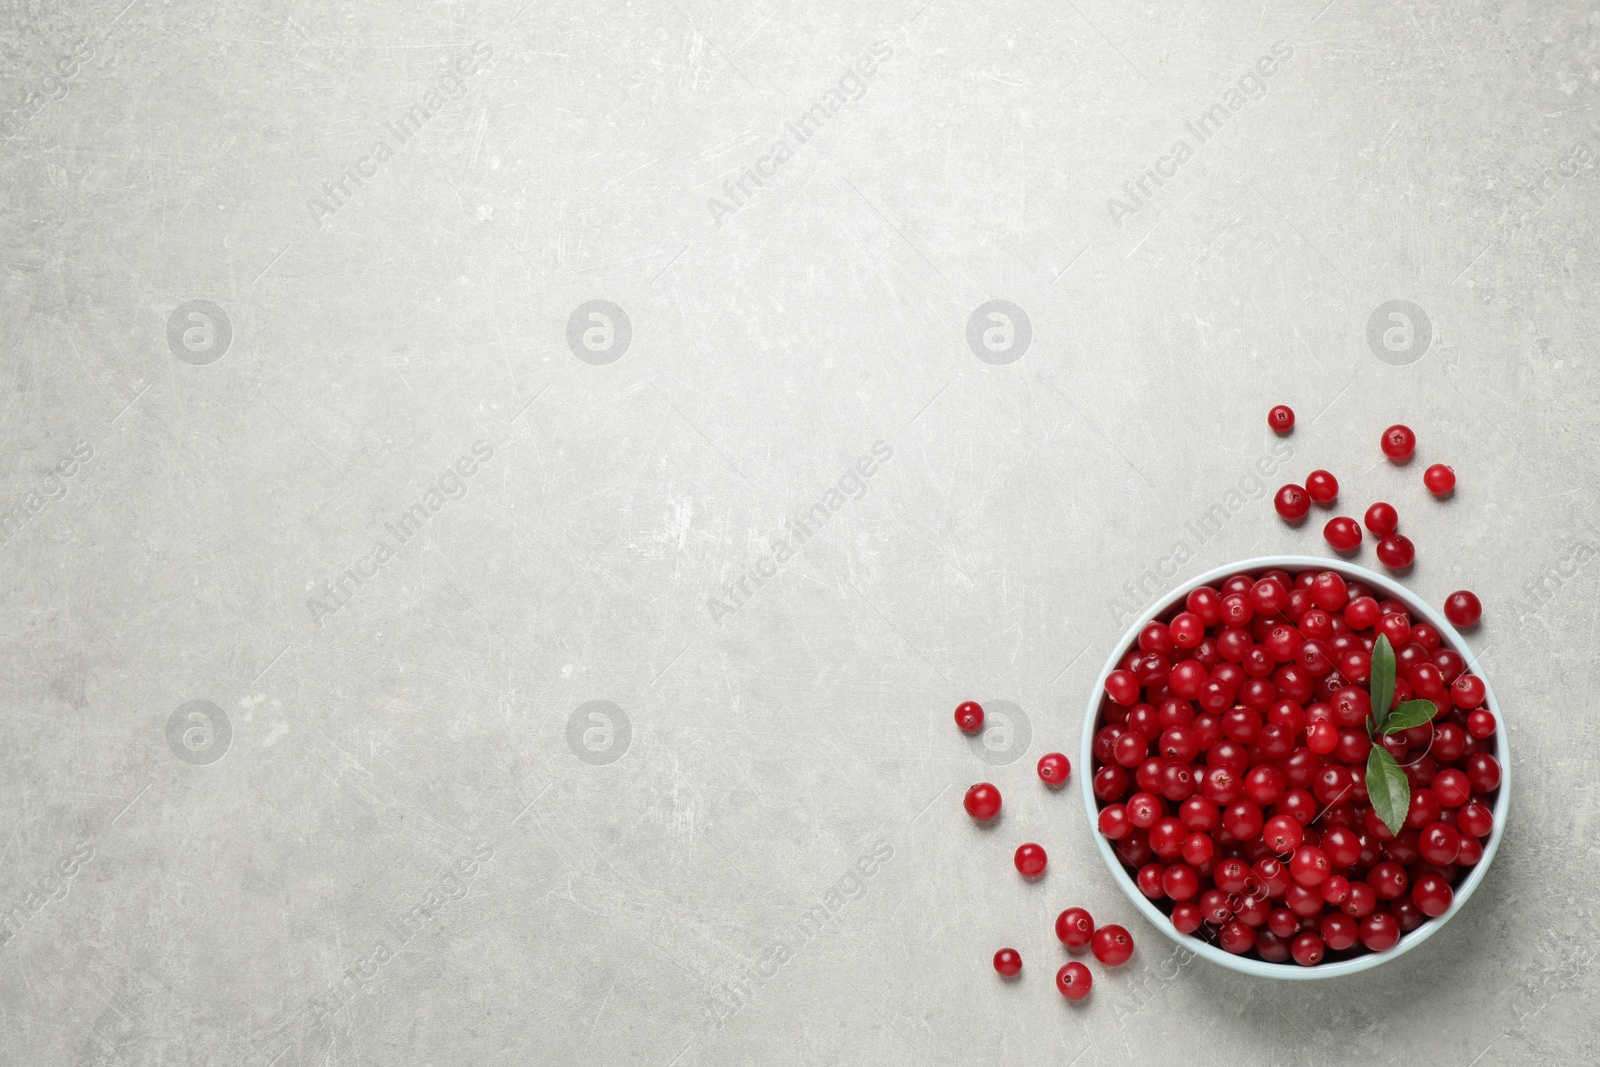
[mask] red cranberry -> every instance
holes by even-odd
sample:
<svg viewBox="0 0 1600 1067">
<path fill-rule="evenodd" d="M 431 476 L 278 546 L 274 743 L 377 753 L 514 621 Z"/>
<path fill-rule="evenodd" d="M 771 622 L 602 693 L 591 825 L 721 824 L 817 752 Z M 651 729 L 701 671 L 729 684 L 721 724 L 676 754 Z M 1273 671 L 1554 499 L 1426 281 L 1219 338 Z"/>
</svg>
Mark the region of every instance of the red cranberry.
<svg viewBox="0 0 1600 1067">
<path fill-rule="evenodd" d="M 995 953 L 993 960 L 993 964 L 996 971 L 1003 976 L 1008 978 L 1013 977 L 1019 973 L 1022 967 L 1021 955 L 1015 950 L 1010 948 L 1004 948 Z"/>
<path fill-rule="evenodd" d="M 1259 931 L 1254 947 L 1258 955 L 1267 962 L 1280 963 L 1287 961 L 1291 955 L 1289 943 L 1283 939 L 1276 936 L 1270 931 Z"/>
<path fill-rule="evenodd" d="M 1310 510 L 1311 499 L 1306 489 L 1297 484 L 1289 483 L 1280 487 L 1274 498 L 1274 507 L 1281 518 L 1290 523 L 1296 523 L 1304 519 Z"/>
<path fill-rule="evenodd" d="M 1114 801 L 1124 796 L 1131 783 L 1130 777 L 1125 769 L 1115 764 L 1100 767 L 1093 779 L 1095 797 L 1102 801 Z"/>
<path fill-rule="evenodd" d="M 1094 932 L 1095 926 L 1090 913 L 1080 907 L 1073 907 L 1062 911 L 1056 921 L 1055 928 L 1058 939 L 1069 948 L 1080 948 L 1088 945 Z"/>
<path fill-rule="evenodd" d="M 1315 966 L 1321 962 L 1325 954 L 1325 945 L 1323 939 L 1316 934 L 1308 931 L 1297 935 L 1291 943 L 1291 955 L 1299 965 L 1307 967 Z"/>
<path fill-rule="evenodd" d="M 955 721 L 961 731 L 967 734 L 975 734 L 982 730 L 984 719 L 984 712 L 981 706 L 976 702 L 968 701 L 960 704 L 955 710 Z"/>
<path fill-rule="evenodd" d="M 1055 977 L 1056 986 L 1063 996 L 1072 1001 L 1081 1000 L 1089 995 L 1092 985 L 1092 974 L 1084 964 L 1074 961 L 1061 966 Z"/>
<path fill-rule="evenodd" d="M 1175 863 L 1164 871 L 1161 878 L 1161 888 L 1165 895 L 1176 901 L 1191 899 L 1197 895 L 1200 886 L 1199 877 L 1195 869 L 1183 863 Z M 1095 952 L 1099 955 L 1098 944 Z"/>
<path fill-rule="evenodd" d="M 1486 806 L 1476 801 L 1469 801 L 1460 808 L 1457 815 L 1456 824 L 1461 832 L 1475 838 L 1483 838 L 1491 832 L 1494 824 L 1492 811 Z"/>
<path fill-rule="evenodd" d="M 1368 874 L 1365 880 L 1380 900 L 1392 900 L 1400 896 L 1407 888 L 1408 878 L 1404 869 L 1398 862 L 1386 861 L 1375 865 Z"/>
<path fill-rule="evenodd" d="M 1444 606 L 1445 615 L 1454 626 L 1465 628 L 1476 625 L 1481 618 L 1482 606 L 1478 597 L 1470 591 L 1458 590 L 1447 597 Z"/>
<path fill-rule="evenodd" d="M 1320 923 L 1320 931 L 1327 948 L 1336 951 L 1342 951 L 1351 947 L 1357 942 L 1359 935 L 1359 927 L 1355 920 L 1347 915 L 1336 912 L 1323 916 Z"/>
<path fill-rule="evenodd" d="M 1486 700 L 1487 690 L 1485 683 L 1475 676 L 1463 673 L 1456 678 L 1450 689 L 1451 702 L 1458 708 L 1465 710 L 1476 709 Z M 1489 717 L 1490 726 L 1489 733 L 1493 733 L 1493 720 L 1492 713 L 1485 712 Z M 1488 733 L 1472 735 L 1487 738 Z M 1469 733 L 1471 720 L 1469 715 Z"/>
<path fill-rule="evenodd" d="M 1045 850 L 1039 845 L 1032 843 L 1025 843 L 1017 848 L 1014 858 L 1016 869 L 1025 877 L 1032 878 L 1037 877 L 1043 873 L 1047 865 L 1047 858 Z"/>
<path fill-rule="evenodd" d="M 1353 553 L 1359 548 L 1362 538 L 1360 525 L 1352 518 L 1341 516 L 1330 520 L 1324 527 L 1324 536 L 1330 546 L 1340 553 Z"/>
<path fill-rule="evenodd" d="M 1459 832 L 1453 827 L 1441 822 L 1436 822 L 1424 828 L 1419 837 L 1419 850 L 1423 859 L 1432 864 L 1442 866 L 1454 863 L 1459 852 L 1461 838 Z"/>
<path fill-rule="evenodd" d="M 1037 765 L 1037 773 L 1041 780 L 1053 787 L 1059 787 L 1067 781 L 1070 774 L 1070 762 L 1064 754 L 1057 752 L 1053 752 L 1042 756 Z"/>
<path fill-rule="evenodd" d="M 1415 433 L 1408 427 L 1402 424 L 1397 424 L 1387 428 L 1383 433 L 1381 441 L 1382 452 L 1393 462 L 1400 463 L 1407 461 L 1414 452 L 1416 441 Z"/>
<path fill-rule="evenodd" d="M 1187 611 L 1197 615 L 1206 626 L 1216 626 L 1221 620 L 1221 595 L 1214 589 L 1208 586 L 1202 586 L 1193 590 L 1187 595 L 1185 603 Z"/>
<path fill-rule="evenodd" d="M 1385 502 L 1378 502 L 1371 505 L 1365 513 L 1365 525 L 1368 531 L 1376 537 L 1381 538 L 1395 531 L 1398 523 L 1398 517 L 1395 507 Z"/>
<path fill-rule="evenodd" d="M 1481 740 L 1485 740 L 1495 734 L 1497 727 L 1497 723 L 1493 713 L 1484 708 L 1477 708 L 1469 713 L 1467 717 L 1466 730 L 1471 737 Z"/>
<path fill-rule="evenodd" d="M 1120 669 L 1112 672 L 1108 677 L 1105 684 L 1106 693 L 1115 703 L 1125 706 L 1134 704 L 1138 698 L 1140 686 L 1134 675 L 1128 670 Z"/>
<path fill-rule="evenodd" d="M 990 783 L 980 783 L 970 787 L 965 796 L 964 805 L 969 815 L 981 822 L 987 821 L 999 814 L 1002 804 L 1000 791 Z"/>
<path fill-rule="evenodd" d="M 1453 901 L 1453 891 L 1447 879 L 1432 872 L 1420 875 L 1412 889 L 1412 901 L 1423 914 L 1431 918 L 1438 917 L 1448 910 Z"/>
<path fill-rule="evenodd" d="M 1292 431 L 1295 423 L 1295 415 L 1291 408 L 1281 404 L 1270 408 L 1268 415 L 1268 424 L 1274 432 L 1280 435 L 1286 435 Z"/>
<path fill-rule="evenodd" d="M 1348 587 L 1342 576 L 1332 571 L 1322 571 L 1315 576 L 1311 589 L 1313 600 L 1317 607 L 1328 612 L 1340 611 L 1348 601 Z"/>
<path fill-rule="evenodd" d="M 1133 953 L 1134 945 L 1132 938 L 1124 928 L 1118 925 L 1106 925 L 1095 930 L 1091 939 L 1092 950 L 1096 959 L 1106 966 L 1118 966 L 1127 961 Z"/>
<path fill-rule="evenodd" d="M 1401 933 L 1398 921 L 1390 914 L 1383 912 L 1374 912 L 1361 922 L 1359 930 L 1360 941 L 1372 952 L 1381 952 L 1393 947 L 1398 943 Z"/>
<path fill-rule="evenodd" d="M 1413 564 L 1415 553 L 1415 548 L 1411 541 L 1402 534 L 1392 533 L 1380 540 L 1376 552 L 1379 559 L 1387 568 L 1394 570 L 1403 570 Z"/>
<path fill-rule="evenodd" d="M 1499 785 L 1501 773 L 1498 761 L 1491 755 L 1485 752 L 1478 752 L 1468 757 L 1464 768 L 1475 793 L 1486 794 L 1494 791 Z"/>
<path fill-rule="evenodd" d="M 1219 945 L 1226 951 L 1233 954 L 1242 954 L 1249 951 L 1255 944 L 1257 939 L 1255 928 L 1234 920 L 1224 925 L 1219 932 Z"/>
<path fill-rule="evenodd" d="M 1319 469 L 1311 472 L 1306 478 L 1305 491 L 1314 503 L 1326 506 L 1331 504 L 1337 499 L 1339 487 L 1337 480 L 1329 471 Z"/>
<path fill-rule="evenodd" d="M 1174 926 L 1180 933 L 1193 934 L 1202 926 L 1205 921 L 1204 913 L 1198 904 L 1191 902 L 1179 902 L 1172 908 L 1171 919 Z"/>
<path fill-rule="evenodd" d="M 1451 493 L 1455 486 L 1456 478 L 1452 468 L 1443 464 L 1433 464 L 1426 469 L 1423 478 L 1424 483 L 1429 492 L 1436 496 L 1443 497 Z"/>
</svg>

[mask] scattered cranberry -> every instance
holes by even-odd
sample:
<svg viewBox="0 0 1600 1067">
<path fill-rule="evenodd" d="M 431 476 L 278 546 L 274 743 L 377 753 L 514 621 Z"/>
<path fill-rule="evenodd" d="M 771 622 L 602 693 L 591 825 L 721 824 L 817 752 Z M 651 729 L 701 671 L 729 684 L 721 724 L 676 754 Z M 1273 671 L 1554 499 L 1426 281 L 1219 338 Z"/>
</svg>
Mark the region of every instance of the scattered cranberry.
<svg viewBox="0 0 1600 1067">
<path fill-rule="evenodd" d="M 1416 443 L 1415 433 L 1408 427 L 1400 423 L 1387 428 L 1383 433 L 1381 444 L 1384 454 L 1394 463 L 1403 463 L 1408 460 L 1414 451 Z"/>
<path fill-rule="evenodd" d="M 1371 505 L 1365 513 L 1365 526 L 1373 536 L 1381 538 L 1394 532 L 1398 524 L 1398 517 L 1395 507 L 1385 502 L 1378 502 Z"/>
<path fill-rule="evenodd" d="M 1124 928 L 1118 925 L 1108 925 L 1095 930 L 1091 939 L 1091 948 L 1096 959 L 1108 966 L 1118 966 L 1127 961 L 1132 955 L 1134 946 L 1132 938 Z"/>
<path fill-rule="evenodd" d="M 1059 787 L 1067 781 L 1070 774 L 1070 762 L 1064 754 L 1057 752 L 1052 752 L 1041 757 L 1037 765 L 1037 773 L 1041 780 L 1053 787 Z"/>
<path fill-rule="evenodd" d="M 975 734 L 981 731 L 984 723 L 984 712 L 982 708 L 977 702 L 968 701 L 960 704 L 955 711 L 955 721 L 961 731 L 966 734 Z"/>
<path fill-rule="evenodd" d="M 1482 606 L 1478 597 L 1470 591 L 1458 590 L 1447 597 L 1444 606 L 1445 615 L 1453 625 L 1462 628 L 1471 627 L 1479 622 L 1482 612 Z"/>
<path fill-rule="evenodd" d="M 1270 409 L 1268 416 L 1268 424 L 1278 435 L 1286 435 L 1293 429 L 1295 422 L 1295 415 L 1291 408 L 1285 405 L 1277 405 Z"/>
<path fill-rule="evenodd" d="M 1025 843 L 1017 848 L 1014 858 L 1015 867 L 1024 877 L 1031 878 L 1037 877 L 1043 873 L 1047 865 L 1047 856 L 1045 850 L 1039 845 L 1032 843 Z"/>
<path fill-rule="evenodd" d="M 1456 478 L 1452 468 L 1443 464 L 1433 464 L 1425 471 L 1423 479 L 1425 486 L 1433 495 L 1441 497 L 1445 496 L 1452 492 L 1455 486 Z"/>
<path fill-rule="evenodd" d="M 1310 510 L 1311 499 L 1306 489 L 1297 484 L 1290 483 L 1283 486 L 1278 490 L 1274 499 L 1274 506 L 1277 512 L 1285 521 L 1293 523 L 1302 520 Z"/>
<path fill-rule="evenodd" d="M 1403 570 L 1411 566 L 1414 560 L 1415 548 L 1411 541 L 1403 535 L 1396 533 L 1391 533 L 1380 540 L 1376 550 L 1379 560 L 1390 570 Z"/>
<path fill-rule="evenodd" d="M 1078 1001 L 1088 996 L 1092 986 L 1092 974 L 1084 964 L 1074 961 L 1061 966 L 1056 975 L 1056 985 L 1061 994 L 1069 1000 Z"/>
<path fill-rule="evenodd" d="M 1094 923 L 1088 911 L 1080 907 L 1073 907 L 1062 911 L 1056 921 L 1055 928 L 1058 939 L 1069 948 L 1080 948 L 1089 944 L 1095 929 Z"/>
<path fill-rule="evenodd" d="M 981 822 L 987 822 L 999 814 L 1002 804 L 1000 791 L 990 783 L 980 783 L 970 787 L 965 796 L 964 805 L 969 815 Z"/>
<path fill-rule="evenodd" d="M 1324 537 L 1335 550 L 1341 553 L 1351 553 L 1359 548 L 1362 538 L 1360 525 L 1352 518 L 1340 516 L 1330 520 L 1324 527 Z"/>
<path fill-rule="evenodd" d="M 1019 953 L 1011 948 L 1004 948 L 994 953 L 993 962 L 995 970 L 1004 977 L 1009 978 L 1016 976 L 1021 971 L 1022 961 Z"/>
<path fill-rule="evenodd" d="M 1331 504 L 1337 499 L 1339 488 L 1337 480 L 1334 475 L 1327 471 L 1318 469 L 1311 472 L 1306 478 L 1305 489 L 1306 493 L 1314 503 L 1326 506 Z"/>
</svg>

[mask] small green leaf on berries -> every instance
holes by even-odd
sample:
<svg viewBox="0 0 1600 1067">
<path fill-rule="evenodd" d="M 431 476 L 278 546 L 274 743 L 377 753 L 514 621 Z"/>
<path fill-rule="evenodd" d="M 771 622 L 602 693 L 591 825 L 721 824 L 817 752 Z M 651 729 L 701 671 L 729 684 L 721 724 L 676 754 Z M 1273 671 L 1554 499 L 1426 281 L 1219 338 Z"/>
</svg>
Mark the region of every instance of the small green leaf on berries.
<svg viewBox="0 0 1600 1067">
<path fill-rule="evenodd" d="M 1410 798 L 1409 781 L 1393 756 L 1380 745 L 1375 745 L 1370 752 L 1367 767 L 1366 787 L 1374 812 L 1392 833 L 1398 834 L 1403 827 L 1409 810 Z"/>
<path fill-rule="evenodd" d="M 1390 715 L 1384 728 L 1384 734 L 1393 734 L 1428 723 L 1438 712 L 1438 706 L 1430 699 L 1413 699 L 1402 704 Z"/>
<path fill-rule="evenodd" d="M 1377 731 L 1382 732 L 1388 720 L 1395 689 L 1396 661 L 1392 647 L 1386 635 L 1378 634 L 1371 656 L 1370 679 L 1371 712 Z"/>
</svg>

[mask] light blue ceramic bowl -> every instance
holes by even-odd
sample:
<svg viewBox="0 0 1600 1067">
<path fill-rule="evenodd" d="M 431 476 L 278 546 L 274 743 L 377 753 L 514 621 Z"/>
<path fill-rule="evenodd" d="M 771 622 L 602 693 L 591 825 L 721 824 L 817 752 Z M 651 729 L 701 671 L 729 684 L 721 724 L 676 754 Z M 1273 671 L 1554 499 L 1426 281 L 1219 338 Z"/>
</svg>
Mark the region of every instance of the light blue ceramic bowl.
<svg viewBox="0 0 1600 1067">
<path fill-rule="evenodd" d="M 1356 565 L 1325 557 L 1275 556 L 1241 561 L 1197 576 L 1160 598 L 1132 625 L 1109 656 L 1091 692 L 1085 717 L 1080 754 L 1080 785 L 1091 827 L 1097 826 L 1099 806 L 1092 789 L 1092 741 L 1097 728 L 1106 680 L 1126 651 L 1135 645 L 1141 628 L 1185 601 L 1189 592 L 1202 585 L 1214 585 L 1239 572 L 1257 574 L 1277 567 L 1294 574 L 1304 570 L 1330 570 L 1407 605 L 1413 619 L 1425 620 L 1440 633 L 1442 646 L 1455 650 L 1487 685 L 1486 705 L 1497 717 L 1496 755 L 1501 767 L 1501 782 L 1494 810 L 1495 829 L 1484 845 L 1484 856 L 1457 888 L 1452 905 L 1442 916 L 1426 921 L 1389 950 L 1304 968 L 1291 962 L 1276 964 L 1232 954 L 1197 937 L 1180 933 L 1171 922 L 1140 890 L 1104 836 L 1095 831 L 1097 846 L 1113 878 L 1132 903 L 1156 928 L 1184 949 L 1234 971 L 1267 978 L 1302 980 L 1332 978 L 1373 968 L 1417 947 L 1463 908 L 1485 876 L 1494 857 L 1506 824 L 1511 787 L 1511 767 L 1505 718 L 1492 690 L 1462 636 L 1441 614 L 1395 581 Z"/>
</svg>

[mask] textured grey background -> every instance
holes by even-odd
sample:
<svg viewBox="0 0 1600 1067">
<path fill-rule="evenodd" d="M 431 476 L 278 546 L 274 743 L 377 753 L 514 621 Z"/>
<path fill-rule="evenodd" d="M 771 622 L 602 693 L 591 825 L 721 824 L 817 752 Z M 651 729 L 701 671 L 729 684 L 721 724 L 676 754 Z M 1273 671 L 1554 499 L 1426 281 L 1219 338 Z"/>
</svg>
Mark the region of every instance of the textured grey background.
<svg viewBox="0 0 1600 1067">
<path fill-rule="evenodd" d="M 0 510 L 0 908 L 0 1062 L 47 1065 L 1074 1063 L 1592 1063 L 1600 1059 L 1592 853 L 1600 811 L 1592 671 L 1600 534 L 1595 285 L 1600 15 L 1582 2 L 1033 3 L 364 3 L 6 2 L 0 34 Z M 1496 865 L 1468 910 L 1419 951 L 1359 979 L 1286 987 L 1184 961 L 1121 900 L 1094 853 L 1076 791 L 1051 796 L 1032 776 L 1038 754 L 1075 749 L 1086 692 L 1128 613 L 1158 586 L 1253 553 L 1325 550 L 1315 530 L 1282 527 L 1251 472 L 1263 460 L 1276 483 L 1326 465 L 1343 479 L 1342 512 L 1389 498 L 1420 551 L 1409 585 L 1434 602 L 1466 585 L 1487 604 L 1475 643 L 1512 722 L 1518 794 Z M 1075 1008 L 1054 993 L 1053 914 L 1072 902 L 1131 927 L 1141 950 Z M 962 698 L 1011 703 L 1011 733 L 969 746 L 949 720 Z M 969 317 L 990 299 L 1014 303 L 1011 349 L 968 348 Z M 981 832 L 960 811 L 961 790 L 983 777 L 1007 792 L 1003 823 Z M 1402 418 L 1420 431 L 1420 462 L 1399 470 L 1380 461 L 1378 430 Z M 1264 412 L 1282 400 L 1300 412 L 1290 457 L 1274 456 Z M 1052 851 L 1048 876 L 1023 885 L 1009 852 L 1029 838 Z M 777 567 L 786 522 L 821 504 L 828 521 Z M 1421 466 L 1451 462 L 1462 486 L 1447 504 L 1424 496 Z M 1244 81 L 1237 108 L 1202 145 L 1186 127 Z M 1025 955 L 1022 981 L 997 982 L 988 956 L 1007 943 Z M 1107 202 L 1158 164 L 1171 176 L 1115 213 Z M 420 100 L 430 113 L 403 143 L 387 129 Z M 416 503 L 425 522 L 404 544 L 390 529 Z M 572 314 L 595 299 L 628 316 L 608 322 Z M 1369 318 L 1391 299 L 1419 307 L 1408 319 Z M 785 125 L 823 104 L 803 144 Z"/>
</svg>

